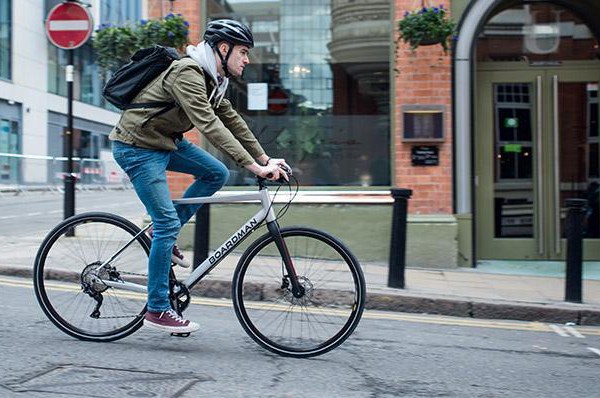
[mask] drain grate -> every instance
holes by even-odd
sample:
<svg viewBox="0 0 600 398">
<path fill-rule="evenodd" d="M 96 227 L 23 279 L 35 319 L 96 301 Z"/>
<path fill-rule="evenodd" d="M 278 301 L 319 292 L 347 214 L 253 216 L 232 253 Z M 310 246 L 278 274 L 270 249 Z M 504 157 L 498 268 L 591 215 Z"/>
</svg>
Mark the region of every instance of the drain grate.
<svg viewBox="0 0 600 398">
<path fill-rule="evenodd" d="M 180 373 L 171 374 L 165 373 L 87 366 L 59 365 L 29 378 L 16 382 L 3 384 L 14 392 L 43 392 L 65 394 L 72 396 L 99 397 L 113 396 L 118 397 L 177 397 L 199 382 L 213 380 L 209 377 Z"/>
</svg>

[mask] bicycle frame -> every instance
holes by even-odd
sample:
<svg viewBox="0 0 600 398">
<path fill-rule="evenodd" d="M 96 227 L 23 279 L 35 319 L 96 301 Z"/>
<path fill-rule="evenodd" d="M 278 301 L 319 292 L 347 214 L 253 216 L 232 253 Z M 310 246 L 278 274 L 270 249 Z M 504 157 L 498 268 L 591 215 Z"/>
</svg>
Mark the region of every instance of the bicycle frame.
<svg viewBox="0 0 600 398">
<path fill-rule="evenodd" d="M 260 191 L 241 194 L 218 194 L 208 197 L 198 197 L 178 199 L 174 200 L 175 204 L 189 205 L 196 204 L 259 201 L 261 205 L 261 209 L 224 242 L 209 257 L 196 267 L 192 273 L 182 282 L 189 290 L 200 281 L 215 267 L 235 248 L 245 240 L 263 221 L 267 221 L 267 228 L 274 238 L 288 272 L 294 295 L 302 295 L 303 289 L 298 282 L 295 270 L 276 221 L 276 217 L 272 207 L 273 202 L 268 190 L 263 184 L 259 184 Z M 146 286 L 128 282 L 122 282 L 103 280 L 104 284 L 111 287 L 140 292 L 147 292 Z M 106 266 L 137 238 L 138 234 L 99 268 Z M 140 234 L 149 227 L 143 229 Z"/>
<path fill-rule="evenodd" d="M 205 197 L 187 198 L 174 200 L 174 204 L 187 204 L 224 203 L 254 201 L 260 201 L 262 206 L 260 210 L 215 250 L 213 254 L 196 267 L 194 270 L 183 282 L 188 288 L 192 288 L 196 284 L 209 272 L 223 260 L 229 253 L 249 236 L 252 231 L 264 221 L 268 223 L 276 221 L 276 217 L 272 208 L 272 201 L 266 188 L 256 192 L 241 194 L 220 194 L 209 197 Z"/>
</svg>

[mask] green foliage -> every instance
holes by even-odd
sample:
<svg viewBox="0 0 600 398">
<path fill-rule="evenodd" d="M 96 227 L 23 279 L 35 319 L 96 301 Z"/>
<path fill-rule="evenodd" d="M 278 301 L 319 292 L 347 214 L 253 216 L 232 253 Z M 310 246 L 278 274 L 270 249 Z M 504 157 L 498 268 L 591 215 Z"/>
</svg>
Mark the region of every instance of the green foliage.
<svg viewBox="0 0 600 398">
<path fill-rule="evenodd" d="M 448 50 L 448 39 L 455 33 L 456 23 L 447 15 L 447 11 L 442 4 L 438 7 L 424 7 L 418 10 L 408 11 L 404 14 L 404 18 L 398 22 L 398 30 L 400 35 L 400 39 L 409 44 L 412 50 L 415 50 L 418 46 L 437 43 L 441 44 L 445 52 Z"/>
<path fill-rule="evenodd" d="M 116 26 L 109 24 L 104 24 L 97 30 L 93 40 L 93 45 L 99 66 L 107 70 L 114 70 L 129 61 L 131 55 L 137 50 L 155 45 L 159 45 L 179 48 L 187 43 L 189 24 L 180 14 L 168 14 L 165 18 L 154 20 L 140 20 L 135 25 L 128 24 L 121 26 Z"/>
</svg>

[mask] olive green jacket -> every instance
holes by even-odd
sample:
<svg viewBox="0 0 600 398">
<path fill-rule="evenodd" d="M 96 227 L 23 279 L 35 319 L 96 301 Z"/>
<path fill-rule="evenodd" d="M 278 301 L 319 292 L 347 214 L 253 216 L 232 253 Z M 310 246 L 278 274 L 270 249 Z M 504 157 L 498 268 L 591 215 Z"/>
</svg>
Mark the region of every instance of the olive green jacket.
<svg viewBox="0 0 600 398">
<path fill-rule="evenodd" d="M 161 113 L 162 108 L 152 107 L 126 110 L 110 134 L 110 139 L 144 148 L 160 150 L 177 150 L 174 140 L 195 126 L 215 147 L 223 151 L 241 166 L 246 166 L 265 153 L 246 123 L 234 109 L 229 101 L 224 98 L 217 108 L 213 108 L 208 98 L 214 87 L 214 82 L 209 78 L 205 78 L 203 69 L 192 58 L 183 58 L 174 62 L 135 97 L 132 103 L 160 102 L 169 102 L 174 100 L 177 104 L 173 108 Z"/>
</svg>

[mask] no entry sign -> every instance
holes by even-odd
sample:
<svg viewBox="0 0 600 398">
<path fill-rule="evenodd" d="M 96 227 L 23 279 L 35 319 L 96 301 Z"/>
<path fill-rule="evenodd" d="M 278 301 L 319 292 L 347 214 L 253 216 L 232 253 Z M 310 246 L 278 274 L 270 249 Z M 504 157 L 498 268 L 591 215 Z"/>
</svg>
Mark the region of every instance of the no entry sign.
<svg viewBox="0 0 600 398">
<path fill-rule="evenodd" d="M 53 8 L 48 15 L 46 23 L 46 32 L 49 39 L 55 46 L 64 49 L 74 49 L 79 47 L 87 41 L 91 34 L 93 25 L 91 17 L 85 7 L 78 3 L 74 2 L 67 2 L 58 5 Z"/>
</svg>

